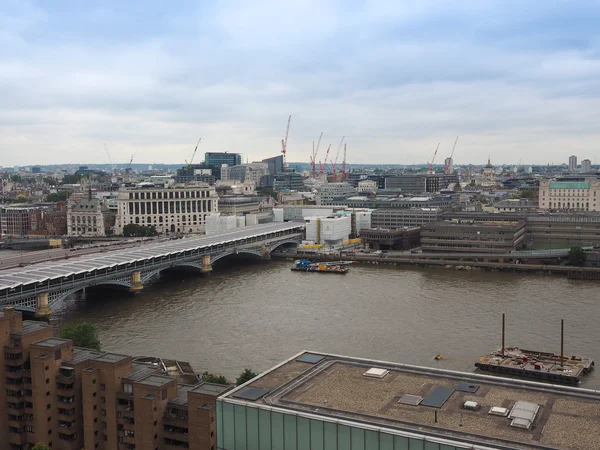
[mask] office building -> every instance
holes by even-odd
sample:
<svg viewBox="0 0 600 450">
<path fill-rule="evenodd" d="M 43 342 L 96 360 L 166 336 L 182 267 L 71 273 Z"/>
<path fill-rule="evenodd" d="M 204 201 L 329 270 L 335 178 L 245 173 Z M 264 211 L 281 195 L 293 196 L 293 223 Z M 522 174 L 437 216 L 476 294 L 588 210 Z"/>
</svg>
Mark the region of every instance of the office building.
<svg viewBox="0 0 600 450">
<path fill-rule="evenodd" d="M 372 212 L 372 228 L 392 230 L 401 229 L 407 227 L 417 227 L 427 223 L 437 221 L 442 211 L 438 208 L 410 208 L 406 209 L 390 208 L 381 208 Z"/>
<path fill-rule="evenodd" d="M 273 175 L 278 174 L 283 172 L 283 155 L 279 155 L 274 157 L 273 157 L 262 160 L 262 162 L 267 164 L 268 168 L 269 174 Z"/>
<path fill-rule="evenodd" d="M 594 178 L 586 178 L 585 181 L 560 181 L 544 179 L 540 181 L 539 190 L 539 208 L 545 210 L 597 211 L 600 211 L 600 179 Z"/>
<path fill-rule="evenodd" d="M 230 387 L 208 383 L 178 384 L 178 379 L 164 375 L 162 366 L 137 362 L 131 356 L 74 347 L 70 340 L 53 337 L 53 328 L 44 322 L 23 321 L 21 315 L 8 306 L 0 315 L 0 343 L 3 347 L 0 371 L 5 387 L 0 392 L 3 413 L 0 417 L 0 442 L 4 450 L 27 450 L 37 443 L 46 444 L 54 450 L 76 450 L 87 449 L 110 450 L 176 450 L 184 448 L 194 450 L 214 450 L 216 446 L 216 398 Z"/>
<path fill-rule="evenodd" d="M 30 219 L 31 215 L 35 210 L 35 207 L 25 206 L 18 206 L 8 206 L 0 208 L 0 231 L 3 236 L 6 235 L 23 236 L 28 234 L 31 227 Z"/>
<path fill-rule="evenodd" d="M 475 374 L 314 352 L 301 352 L 245 384 L 220 396 L 217 400 L 218 435 L 217 448 L 231 450 L 263 449 L 282 450 L 309 449 L 411 450 L 518 449 L 524 450 L 559 449 L 596 450 L 600 427 L 597 417 L 600 406 L 600 393 L 592 390 L 583 390 L 505 378 L 497 378 Z"/>
<path fill-rule="evenodd" d="M 449 157 L 445 159 L 444 166 L 444 173 L 448 175 L 454 173 L 453 160 L 453 158 Z"/>
<path fill-rule="evenodd" d="M 412 193 L 416 194 L 425 193 L 434 193 L 451 188 L 458 183 L 458 177 L 454 174 L 434 174 L 424 174 L 406 175 L 390 176 L 385 178 L 385 190 L 397 190 L 403 193 Z"/>
<path fill-rule="evenodd" d="M 440 195 L 433 197 L 408 197 L 404 198 L 392 196 L 387 196 L 381 195 L 374 198 L 363 196 L 356 196 L 343 199 L 335 199 L 329 202 L 329 205 L 336 206 L 345 206 L 349 208 L 364 208 L 368 209 L 391 208 L 405 209 L 408 208 L 434 208 L 449 209 L 458 206 L 458 197 L 450 195 Z"/>
<path fill-rule="evenodd" d="M 223 164 L 227 164 L 229 166 L 235 166 L 241 164 L 241 155 L 237 153 L 219 152 L 206 152 L 205 155 L 205 160 L 204 162 L 207 166 L 220 168 Z"/>
<path fill-rule="evenodd" d="M 397 228 L 392 230 L 388 229 L 362 229 L 359 234 L 361 238 L 368 248 L 375 250 L 408 250 L 420 246 L 420 227 L 405 227 L 403 228 Z"/>
<path fill-rule="evenodd" d="M 352 230 L 352 219 L 350 215 L 344 216 L 316 217 L 306 217 L 306 240 L 318 244 L 324 244 L 330 247 L 341 246 L 343 242 L 348 241 Z"/>
<path fill-rule="evenodd" d="M 356 194 L 356 190 L 346 182 L 333 182 L 331 183 L 327 183 L 318 188 L 316 199 L 317 205 L 330 205 L 335 200 L 343 200 Z"/>
<path fill-rule="evenodd" d="M 135 224 L 147 226 L 154 226 L 159 233 L 202 232 L 205 226 L 207 214 L 218 211 L 218 198 L 214 186 L 199 183 L 195 185 L 174 185 L 167 188 L 143 187 L 119 191 L 117 198 L 117 213 L 115 229 L 115 234 L 122 234 L 124 225 Z"/>
<path fill-rule="evenodd" d="M 584 173 L 589 173 L 593 171 L 592 169 L 592 165 L 591 160 L 587 159 L 585 159 L 581 161 L 581 172 Z"/>
<path fill-rule="evenodd" d="M 452 253 L 456 252 L 475 253 L 508 253 L 512 251 L 522 249 L 525 243 L 525 222 L 521 220 L 510 222 L 500 221 L 475 222 L 459 220 L 455 221 L 441 221 L 429 223 L 422 226 L 421 231 L 421 245 L 423 252 L 441 252 Z"/>
<path fill-rule="evenodd" d="M 269 174 L 268 164 L 260 162 L 262 163 L 257 163 L 241 164 L 233 167 L 227 166 L 227 180 L 234 180 L 246 183 L 246 178 L 248 178 L 248 183 L 253 183 L 257 187 L 261 187 L 261 180 L 263 180 L 265 176 Z M 222 169 L 222 180 L 224 173 L 224 166 Z"/>
<path fill-rule="evenodd" d="M 577 171 L 577 156 L 573 155 L 569 157 L 568 166 L 568 168 L 569 172 L 573 172 L 572 173 Z"/>
<path fill-rule="evenodd" d="M 85 198 L 74 204 L 69 201 L 67 212 L 67 231 L 69 236 L 105 236 L 106 232 L 104 217 L 104 212 L 108 213 L 108 208 L 105 207 L 98 198 L 93 198 L 90 190 Z"/>
<path fill-rule="evenodd" d="M 356 189 L 358 193 L 376 193 L 378 189 L 378 186 L 376 181 L 370 180 L 362 180 L 357 182 L 357 189 Z"/>
<path fill-rule="evenodd" d="M 295 172 L 291 172 L 287 171 L 289 172 L 275 174 L 273 177 L 273 190 L 277 192 L 282 191 L 303 191 L 305 188 L 303 179 L 301 174 Z"/>
</svg>

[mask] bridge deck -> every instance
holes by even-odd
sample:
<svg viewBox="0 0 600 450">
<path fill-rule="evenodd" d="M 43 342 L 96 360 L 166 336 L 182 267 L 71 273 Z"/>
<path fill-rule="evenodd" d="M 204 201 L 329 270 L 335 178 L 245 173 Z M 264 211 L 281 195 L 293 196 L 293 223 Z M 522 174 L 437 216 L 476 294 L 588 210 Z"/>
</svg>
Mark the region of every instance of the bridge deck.
<svg viewBox="0 0 600 450">
<path fill-rule="evenodd" d="M 217 245 L 225 244 L 240 240 L 258 237 L 274 232 L 291 230 L 303 227 L 302 223 L 277 223 L 251 226 L 233 230 L 219 234 L 180 239 L 161 243 L 146 244 L 139 248 L 130 249 L 110 250 L 103 253 L 76 257 L 63 261 L 54 261 L 34 264 L 24 267 L 0 270 L 0 290 L 37 282 L 39 283 L 52 279 L 70 276 L 95 270 L 109 268 L 122 264 L 128 264 L 149 259 L 171 255 Z"/>
</svg>

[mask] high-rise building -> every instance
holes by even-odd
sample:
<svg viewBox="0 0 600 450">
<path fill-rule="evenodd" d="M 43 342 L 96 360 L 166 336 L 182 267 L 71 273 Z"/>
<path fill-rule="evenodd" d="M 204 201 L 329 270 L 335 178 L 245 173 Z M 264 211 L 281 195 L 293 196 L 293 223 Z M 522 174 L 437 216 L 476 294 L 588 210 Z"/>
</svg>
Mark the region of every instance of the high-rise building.
<svg viewBox="0 0 600 450">
<path fill-rule="evenodd" d="M 0 314 L 0 343 L 3 347 L 0 364 L 0 376 L 4 385 L 0 391 L 1 414 L 0 419 L 0 448 L 10 450 L 27 450 L 37 443 L 43 443 L 55 450 L 97 449 L 102 450 L 171 450 L 175 449 L 212 450 L 216 449 L 216 398 L 228 390 L 229 386 L 208 383 L 178 384 L 178 379 L 165 375 L 161 366 L 133 361 L 131 356 L 74 347 L 72 341 L 53 337 L 53 327 L 43 322 L 23 321 L 20 313 L 7 306 Z"/>
<path fill-rule="evenodd" d="M 219 152 L 206 152 L 205 155 L 205 164 L 212 167 L 213 166 L 219 168 L 224 164 L 228 164 L 229 166 L 233 166 L 241 164 L 241 155 L 237 153 Z"/>
<path fill-rule="evenodd" d="M 278 174 L 283 172 L 283 155 L 279 155 L 274 157 L 273 157 L 262 160 L 262 162 L 266 163 L 268 166 L 269 174 L 272 175 Z"/>
<path fill-rule="evenodd" d="M 577 156 L 573 155 L 569 157 L 568 168 L 569 172 L 575 172 L 577 169 Z"/>
<path fill-rule="evenodd" d="M 587 159 L 585 159 L 581 161 L 581 172 L 583 173 L 587 173 L 592 172 L 592 165 L 591 160 Z"/>
</svg>

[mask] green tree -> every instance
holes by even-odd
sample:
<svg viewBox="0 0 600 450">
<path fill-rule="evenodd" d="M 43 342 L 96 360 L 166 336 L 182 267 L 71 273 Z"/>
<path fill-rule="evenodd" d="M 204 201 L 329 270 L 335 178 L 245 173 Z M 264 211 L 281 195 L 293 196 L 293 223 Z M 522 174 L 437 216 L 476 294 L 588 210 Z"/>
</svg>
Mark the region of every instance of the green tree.
<svg viewBox="0 0 600 450">
<path fill-rule="evenodd" d="M 48 202 L 53 202 L 66 201 L 69 196 L 72 192 L 64 190 L 56 193 L 51 193 L 47 195 L 46 200 Z"/>
<path fill-rule="evenodd" d="M 33 446 L 32 450 L 51 450 L 49 446 L 46 445 L 41 443 L 38 443 Z"/>
<path fill-rule="evenodd" d="M 23 182 L 23 177 L 22 177 L 19 175 L 12 175 L 10 178 L 11 181 L 14 182 Z"/>
<path fill-rule="evenodd" d="M 257 375 L 257 374 L 251 370 L 246 368 L 240 375 L 236 380 L 236 385 L 240 385 L 258 376 Z"/>
<path fill-rule="evenodd" d="M 257 193 L 260 196 L 268 196 L 272 197 L 276 199 L 277 197 L 277 193 L 271 188 L 261 188 L 263 189 L 259 189 Z"/>
<path fill-rule="evenodd" d="M 572 266 L 582 266 L 584 262 L 585 258 L 585 254 L 583 249 L 582 248 L 577 246 L 574 246 L 570 248 L 568 255 L 568 264 Z"/>
<path fill-rule="evenodd" d="M 60 336 L 65 339 L 71 339 L 75 346 L 100 350 L 100 343 L 94 324 L 87 322 L 71 322 L 60 329 Z"/>
<path fill-rule="evenodd" d="M 83 175 L 79 174 L 77 175 L 65 175 L 62 180 L 61 184 L 76 184 L 80 182 L 83 177 Z"/>
<path fill-rule="evenodd" d="M 210 373 L 207 371 L 202 374 L 202 381 L 211 383 L 220 384 L 226 385 L 229 384 L 228 380 L 222 375 L 218 376 Z"/>
<path fill-rule="evenodd" d="M 158 233 L 154 225 L 149 226 L 145 226 L 136 224 L 128 224 L 123 227 L 123 236 L 141 237 L 152 236 L 156 236 Z"/>
</svg>

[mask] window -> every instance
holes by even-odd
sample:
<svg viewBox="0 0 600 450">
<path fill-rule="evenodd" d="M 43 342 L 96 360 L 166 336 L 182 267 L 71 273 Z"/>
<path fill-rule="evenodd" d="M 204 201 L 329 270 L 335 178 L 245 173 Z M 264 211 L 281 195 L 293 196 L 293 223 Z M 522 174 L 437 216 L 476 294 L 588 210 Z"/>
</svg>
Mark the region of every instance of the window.
<svg viewBox="0 0 600 450">
<path fill-rule="evenodd" d="M 100 384 L 100 389 L 101 391 L 105 391 L 105 384 Z"/>
<path fill-rule="evenodd" d="M 49 366 L 45 366 L 45 371 L 48 371 L 49 370 Z"/>
<path fill-rule="evenodd" d="M 51 407 L 51 405 L 49 404 L 47 404 L 47 409 L 48 411 Z"/>
<path fill-rule="evenodd" d="M 95 391 L 93 394 L 93 397 L 96 397 L 97 395 L 97 394 Z"/>
</svg>

